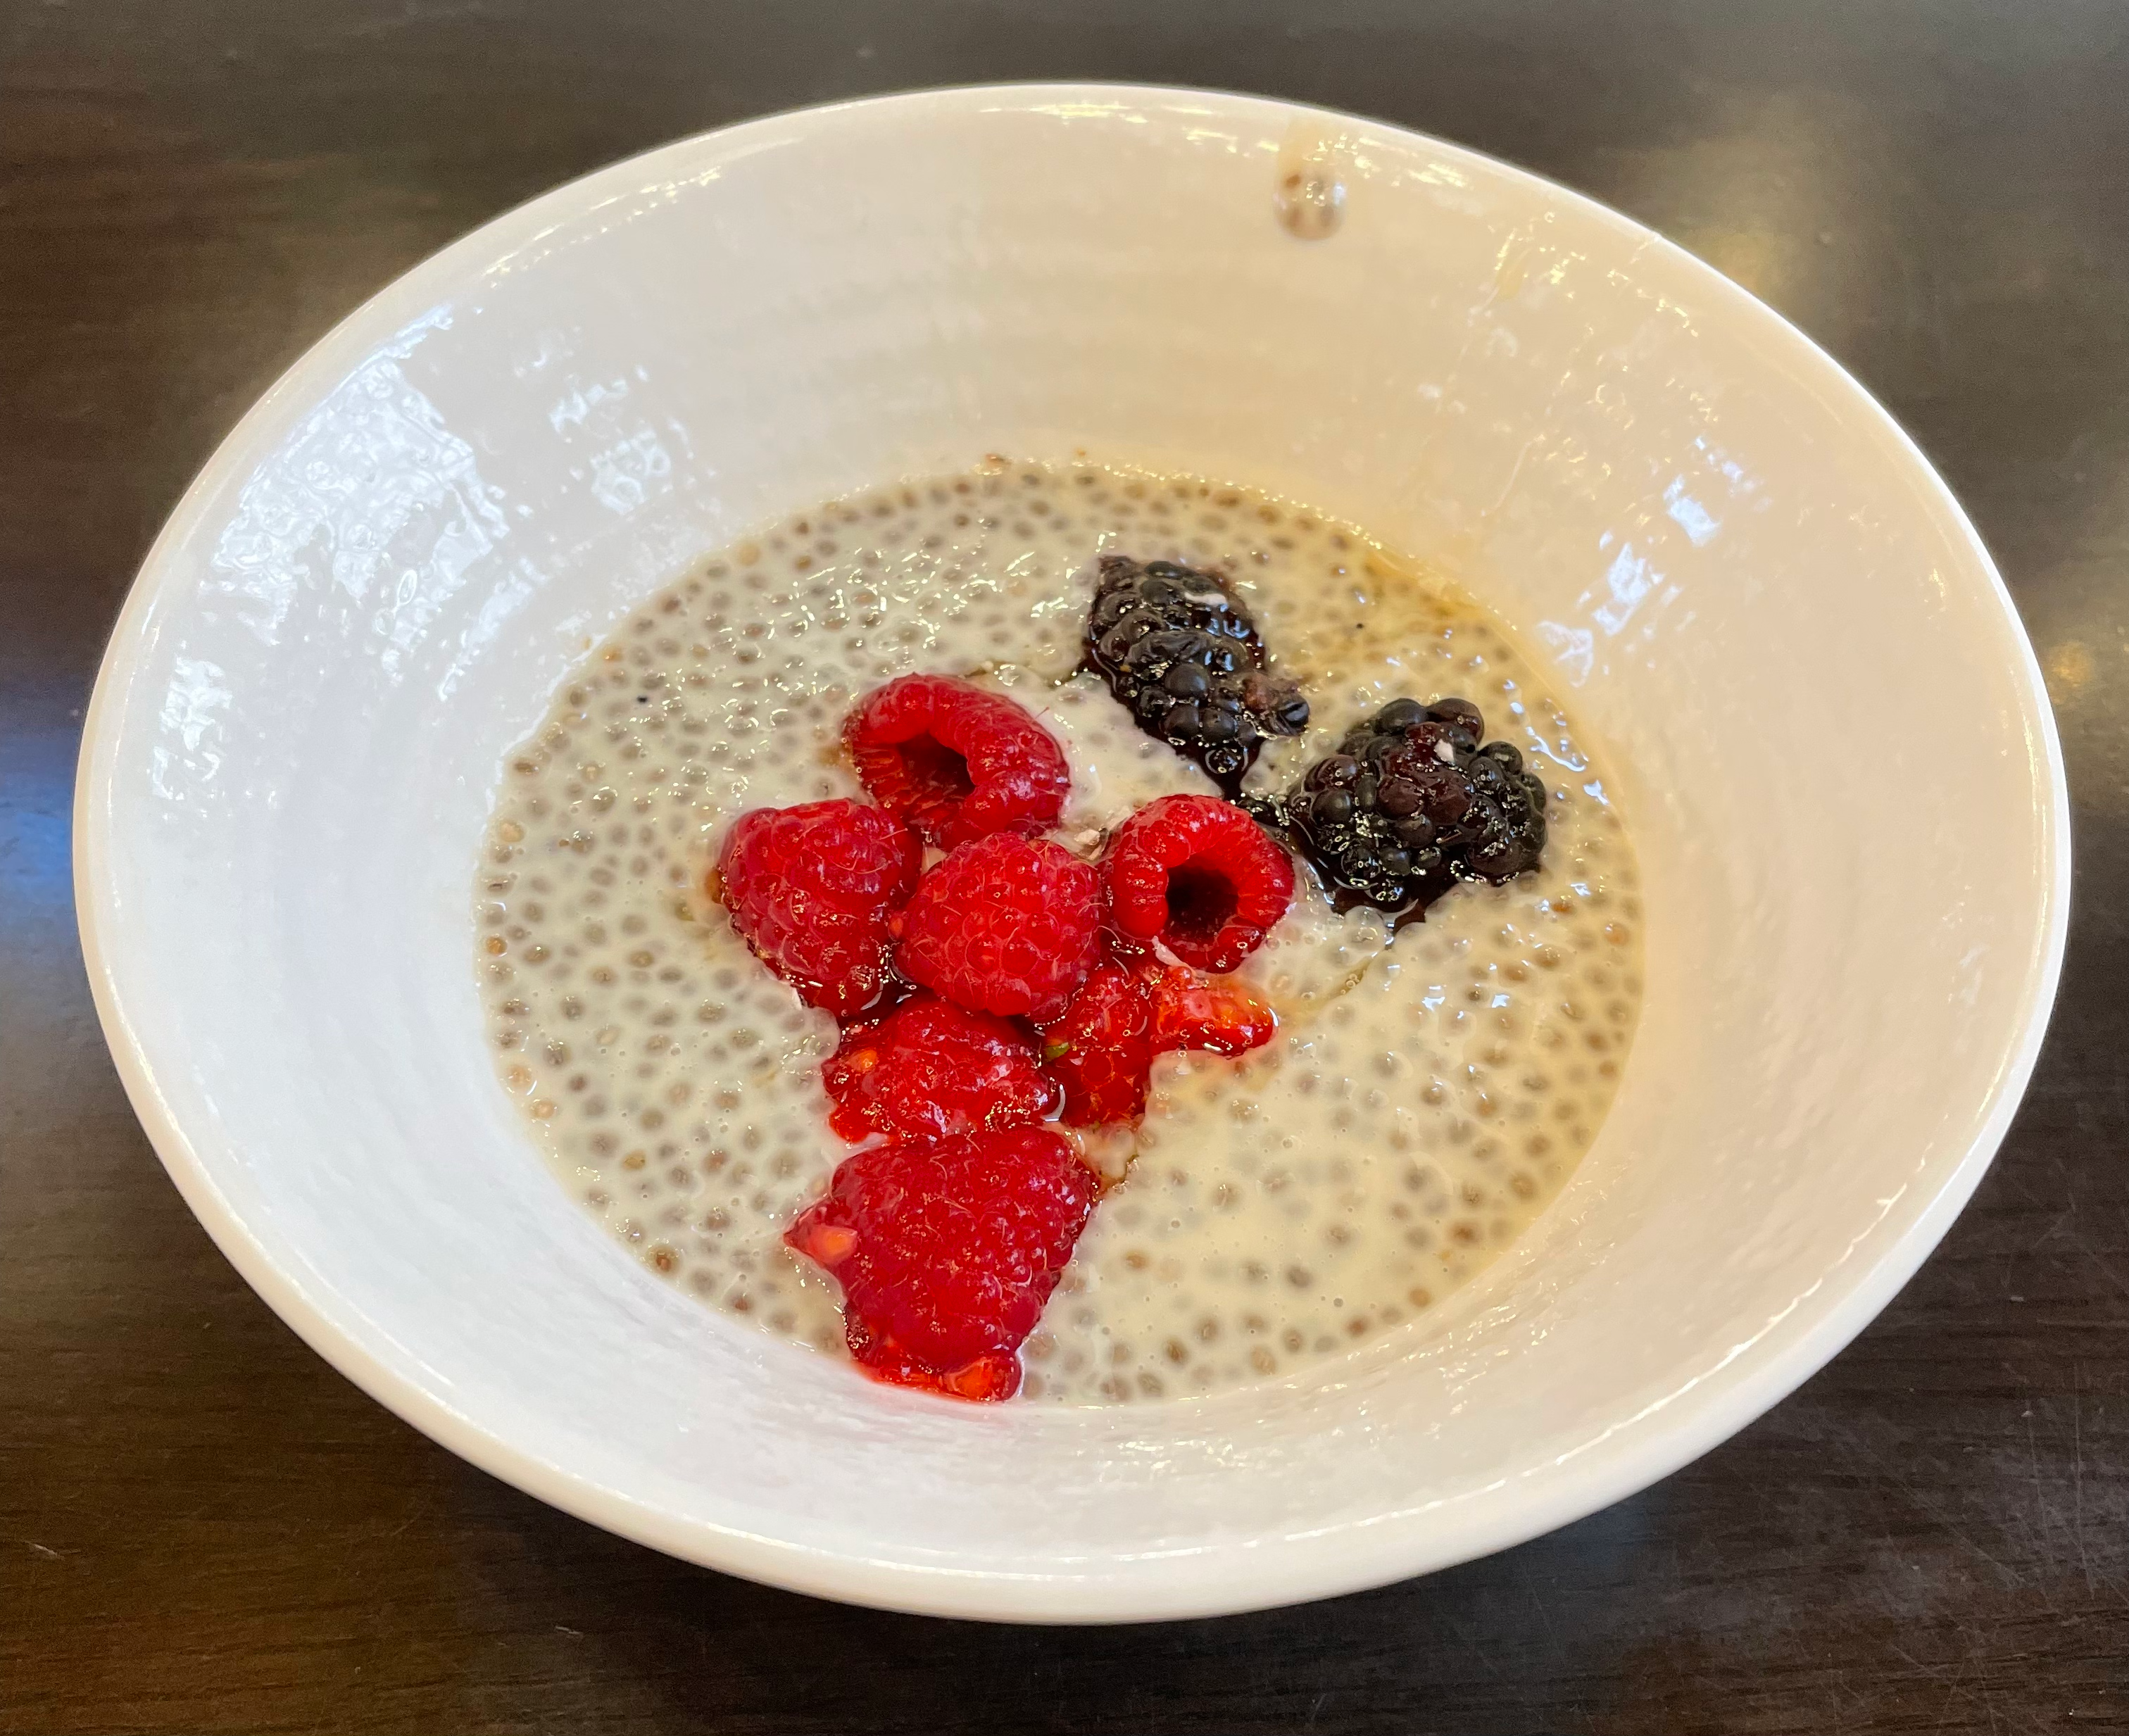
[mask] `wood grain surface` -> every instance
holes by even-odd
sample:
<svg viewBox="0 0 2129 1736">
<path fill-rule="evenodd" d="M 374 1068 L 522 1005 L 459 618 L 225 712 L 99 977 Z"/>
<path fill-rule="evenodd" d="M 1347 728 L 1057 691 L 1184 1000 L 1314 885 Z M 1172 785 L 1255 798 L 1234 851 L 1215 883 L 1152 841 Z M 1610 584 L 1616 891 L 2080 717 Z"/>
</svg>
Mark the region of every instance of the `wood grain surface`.
<svg viewBox="0 0 2129 1736">
<path fill-rule="evenodd" d="M 2129 4 L 2071 0 L 1627 0 L 1608 6 L 1530 0 L 0 0 L 0 1730 L 1320 1733 L 2129 1730 Z M 1522 1548 L 1423 1581 L 1284 1613 L 1169 1626 L 1054 1631 L 939 1623 L 844 1610 L 688 1567 L 569 1520 L 468 1467 L 367 1400 L 294 1339 L 219 1258 L 164 1177 L 122 1097 L 92 1016 L 70 913 L 68 811 L 79 718 L 103 640 L 136 563 L 189 477 L 251 399 L 342 312 L 440 245 L 517 201 L 624 153 L 769 109 L 908 85 L 1053 75 L 1189 82 L 1265 90 L 1390 117 L 1535 167 L 1655 226 L 1772 302 L 1861 377 L 1937 460 L 2001 563 L 2047 669 L 2071 767 L 2078 854 L 2074 932 L 2054 1029 L 2018 1123 L 1973 1204 L 1905 1293 L 1829 1368 L 1738 1438 L 1642 1496 Z M 1799 754 L 1866 754 L 1898 719 L 1794 719 Z"/>
</svg>

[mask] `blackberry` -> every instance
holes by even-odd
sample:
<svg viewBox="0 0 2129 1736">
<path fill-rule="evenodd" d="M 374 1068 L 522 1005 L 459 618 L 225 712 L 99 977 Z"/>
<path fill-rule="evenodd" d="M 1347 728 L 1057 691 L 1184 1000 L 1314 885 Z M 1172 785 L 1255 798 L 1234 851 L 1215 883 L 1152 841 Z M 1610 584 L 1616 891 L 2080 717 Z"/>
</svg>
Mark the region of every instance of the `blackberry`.
<svg viewBox="0 0 2129 1736">
<path fill-rule="evenodd" d="M 1282 798 L 1244 803 L 1261 820 L 1284 828 L 1324 875 L 1342 908 L 1365 901 L 1405 918 L 1416 917 L 1460 879 L 1503 882 L 1538 864 L 1546 839 L 1543 782 L 1525 770 L 1519 750 L 1505 740 L 1483 744 L 1484 722 L 1477 707 L 1460 698 L 1444 698 L 1427 706 L 1400 698 L 1347 733 L 1337 751 L 1312 763 L 1298 787 Z"/>
<path fill-rule="evenodd" d="M 1099 673 L 1143 729 L 1201 765 L 1231 798 L 1265 738 L 1298 734 L 1307 726 L 1310 707 L 1296 685 L 1268 673 L 1266 650 L 1250 612 L 1221 576 L 1160 560 L 1141 563 L 1124 555 L 1102 555 L 1085 632 L 1086 667 Z"/>
</svg>

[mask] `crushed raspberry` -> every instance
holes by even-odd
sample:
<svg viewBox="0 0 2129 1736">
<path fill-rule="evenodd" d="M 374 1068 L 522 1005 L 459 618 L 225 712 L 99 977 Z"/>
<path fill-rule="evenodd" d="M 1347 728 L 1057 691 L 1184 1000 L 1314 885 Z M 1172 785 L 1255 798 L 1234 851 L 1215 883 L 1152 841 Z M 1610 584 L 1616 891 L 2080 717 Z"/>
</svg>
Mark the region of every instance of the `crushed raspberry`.
<svg viewBox="0 0 2129 1736">
<path fill-rule="evenodd" d="M 843 1290 L 845 1339 L 855 1360 L 879 1379 L 973 1399 L 1010 1398 L 1021 1382 L 1017 1349 L 1036 1325 L 1093 1206 L 1098 1182 L 1064 1138 L 1044 1128 L 1022 1127 L 950 1138 L 890 1143 L 858 1151 L 836 1168 L 826 1195 L 807 1209 L 785 1234 L 786 1244 L 835 1277 Z"/>
<path fill-rule="evenodd" d="M 1056 1015 L 1099 955 L 1099 883 L 1094 869 L 1055 844 L 1002 833 L 960 845 L 924 874 L 907 907 L 894 920 L 897 966 L 909 980 L 965 1007 L 1003 1015 L 1026 1015 L 1039 1020 Z"/>
<path fill-rule="evenodd" d="M 1236 982 L 1205 977 L 1184 966 L 1164 969 L 1152 986 L 1150 1033 L 1155 1053 L 1181 1050 L 1203 1051 L 1229 1056 L 1239 1055 L 1270 1041 L 1279 1022 L 1273 1010 Z"/>
<path fill-rule="evenodd" d="M 1145 975 L 1126 965 L 1107 961 L 1097 965 L 1056 1020 L 1041 1027 L 1043 1063 L 1064 1090 L 1064 1121 L 1079 1127 L 1136 1121 L 1145 1111 L 1149 1075 L 1154 1053 L 1151 1034 L 1152 997 Z"/>
<path fill-rule="evenodd" d="M 810 1002 L 845 1020 L 876 1005 L 890 983 L 888 916 L 916 886 L 923 853 L 916 835 L 884 810 L 835 799 L 779 810 L 760 809 L 743 814 L 732 825 L 720 854 L 714 888 L 751 950 Z"/>
<path fill-rule="evenodd" d="M 845 721 L 845 740 L 860 777 L 874 799 L 912 825 L 926 840 L 945 850 L 1003 830 L 1031 835 L 1055 823 L 1069 787 L 1069 771 L 1061 747 L 1029 714 L 1009 699 L 952 678 L 922 674 L 902 677 L 869 693 Z"/>
<path fill-rule="evenodd" d="M 943 1137 L 1043 1120 L 1060 1106 L 1060 1086 L 1043 1073 L 1034 1046 L 1012 1025 L 993 1015 L 965 1009 L 927 994 L 918 994 L 876 1022 L 850 1028 L 822 1070 L 823 1082 L 835 1105 L 829 1120 L 839 1134 L 856 1143 L 877 1132 L 894 1138 Z"/>
<path fill-rule="evenodd" d="M 1209 978 L 1185 966 L 1163 966 L 1149 959 L 1117 957 L 1098 965 L 1057 1019 L 1041 1026 L 1043 1064 L 1064 1089 L 1064 1122 L 1080 1127 L 1136 1122 L 1145 1113 L 1152 1062 L 1160 1054 L 1188 1049 L 1235 1056 L 1265 1044 L 1277 1030 L 1277 1018 L 1271 1008 L 1233 982 Z"/>
<path fill-rule="evenodd" d="M 1112 922 L 1126 939 L 1145 943 L 1158 939 L 1186 964 L 1214 973 L 1231 971 L 1255 948 L 1289 907 L 1294 882 L 1293 862 L 1256 822 L 1238 807 L 1209 797 L 1181 793 L 1160 797 L 1128 817 L 1112 837 L 1101 869 Z"/>
</svg>

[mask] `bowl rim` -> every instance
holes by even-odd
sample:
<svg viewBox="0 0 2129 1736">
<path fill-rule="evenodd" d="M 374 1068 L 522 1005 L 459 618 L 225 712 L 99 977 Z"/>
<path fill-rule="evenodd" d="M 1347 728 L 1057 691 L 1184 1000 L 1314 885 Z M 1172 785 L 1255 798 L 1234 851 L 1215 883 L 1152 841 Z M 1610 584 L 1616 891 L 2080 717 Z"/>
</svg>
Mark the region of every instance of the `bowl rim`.
<svg viewBox="0 0 2129 1736">
<path fill-rule="evenodd" d="M 2060 979 L 2067 935 L 2071 871 L 2069 800 L 2060 740 L 2037 658 L 2003 578 L 1967 516 L 1921 449 L 1869 392 L 1808 335 L 1712 266 L 1612 207 L 1512 163 L 1392 122 L 1248 92 L 1153 83 L 1036 80 L 905 90 L 788 109 L 669 140 L 546 190 L 457 238 L 367 298 L 298 357 L 226 435 L 180 498 L 143 559 L 107 645 L 84 718 L 74 803 L 73 858 L 77 923 L 96 1011 L 128 1100 L 181 1196 L 240 1275 L 312 1348 L 369 1396 L 461 1458 L 572 1515 L 671 1555 L 765 1584 L 884 1610 L 998 1621 L 1114 1623 L 1241 1613 L 1357 1591 L 1452 1566 L 1524 1542 L 1636 1494 L 1728 1439 L 1793 1391 L 1874 1320 L 1932 1250 L 1973 1193 L 2007 1132 L 2034 1069 Z M 455 1410 L 444 1396 L 381 1363 L 338 1318 L 335 1304 L 276 1261 L 216 1182 L 214 1170 L 160 1094 L 149 1047 L 129 1014 L 123 963 L 106 944 L 111 788 L 118 711 L 138 671 L 144 620 L 171 580 L 167 560 L 212 496 L 248 468 L 287 400 L 309 401 L 464 271 L 532 240 L 546 225 L 636 187 L 656 159 L 712 150 L 734 157 L 779 136 L 885 110 L 910 115 L 1122 101 L 1210 104 L 1385 130 L 1490 177 L 1503 177 L 1634 240 L 1791 345 L 1801 362 L 1868 424 L 1917 485 L 1922 499 L 1984 576 L 2003 618 L 2044 799 L 2041 842 L 2044 889 L 2037 956 L 2028 960 L 2015 1039 L 1967 1151 L 1869 1265 L 1856 1271 L 1792 1334 L 1760 1334 L 1697 1382 L 1693 1402 L 1673 1411 L 1674 1392 L 1617 1424 L 1595 1448 L 1472 1521 L 1444 1527 L 1410 1514 L 1388 1524 L 1160 1556 L 1123 1556 L 1073 1574 L 1015 1574 L 839 1553 L 681 1516 L 526 1450 Z"/>
</svg>

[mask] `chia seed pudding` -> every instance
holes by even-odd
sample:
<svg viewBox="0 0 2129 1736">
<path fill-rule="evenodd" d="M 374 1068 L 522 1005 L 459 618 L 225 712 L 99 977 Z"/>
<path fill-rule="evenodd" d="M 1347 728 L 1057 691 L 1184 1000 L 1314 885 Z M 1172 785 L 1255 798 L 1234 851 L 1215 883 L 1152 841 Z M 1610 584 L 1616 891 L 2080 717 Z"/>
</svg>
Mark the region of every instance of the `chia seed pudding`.
<svg viewBox="0 0 2129 1736">
<path fill-rule="evenodd" d="M 476 878 L 477 969 L 501 1078 L 560 1182 L 651 1271 L 760 1329 L 843 1354 L 836 1286 L 779 1239 L 850 1148 L 830 1129 L 821 1074 L 838 1027 L 755 961 L 704 885 L 725 829 L 744 810 L 863 794 L 839 746 L 843 716 L 867 691 L 914 670 L 967 676 L 1012 697 L 1063 744 L 1074 781 L 1055 839 L 1086 855 L 1135 808 L 1166 792 L 1222 793 L 1206 771 L 1146 734 L 1080 660 L 1093 563 L 1107 551 L 1224 574 L 1313 710 L 1306 734 L 1266 741 L 1241 793 L 1279 792 L 1356 725 L 1398 697 L 1469 698 L 1546 785 L 1547 839 L 1540 866 L 1501 884 L 1460 883 L 1416 920 L 1396 925 L 1365 903 L 1341 912 L 1304 863 L 1292 909 L 1236 975 L 1280 1020 L 1270 1044 L 1242 1058 L 1171 1053 L 1156 1062 L 1143 1122 L 1089 1135 L 1086 1154 L 1113 1178 L 1024 1353 L 1026 1398 L 1079 1404 L 1196 1396 L 1294 1371 L 1414 1320 L 1486 1264 L 1543 1210 L 1587 1149 L 1612 1099 L 1639 1016 L 1641 907 L 1634 854 L 1589 748 L 1498 622 L 1442 578 L 1393 557 L 1355 528 L 1265 495 L 1188 478 L 989 461 L 972 473 L 899 484 L 818 507 L 698 565 L 646 602 L 569 678 L 541 728 L 508 758 Z"/>
</svg>

